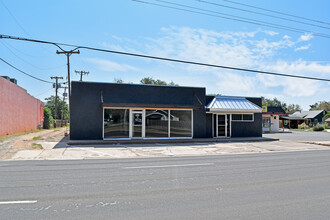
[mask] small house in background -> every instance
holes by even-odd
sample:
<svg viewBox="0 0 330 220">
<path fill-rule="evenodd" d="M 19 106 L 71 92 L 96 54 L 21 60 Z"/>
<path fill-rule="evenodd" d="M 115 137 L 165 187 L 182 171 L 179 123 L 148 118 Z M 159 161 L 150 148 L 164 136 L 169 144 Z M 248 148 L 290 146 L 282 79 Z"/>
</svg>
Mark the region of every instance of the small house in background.
<svg viewBox="0 0 330 220">
<path fill-rule="evenodd" d="M 279 132 L 283 125 L 282 124 L 279 119 L 280 119 L 280 116 L 285 116 L 289 114 L 287 112 L 286 114 L 282 107 L 278 106 L 264 106 L 263 109 L 262 116 L 262 120 L 263 126 L 262 124 L 263 130 L 263 132 Z"/>
<path fill-rule="evenodd" d="M 317 123 L 322 123 L 322 119 L 326 113 L 326 111 L 324 110 L 315 110 L 311 111 L 298 111 L 290 115 L 286 116 L 282 116 L 281 118 L 283 121 L 284 127 L 291 128 L 298 128 L 298 125 L 304 123 L 307 125 L 311 124 L 314 125 L 319 124 Z"/>
</svg>

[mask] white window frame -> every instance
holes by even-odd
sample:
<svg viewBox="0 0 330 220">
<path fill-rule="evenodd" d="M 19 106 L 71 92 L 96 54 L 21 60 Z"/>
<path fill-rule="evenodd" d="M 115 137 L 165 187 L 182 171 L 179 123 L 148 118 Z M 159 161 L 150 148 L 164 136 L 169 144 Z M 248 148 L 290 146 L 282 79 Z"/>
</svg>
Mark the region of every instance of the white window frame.
<svg viewBox="0 0 330 220">
<path fill-rule="evenodd" d="M 228 113 L 214 113 L 212 116 L 212 131 L 214 128 L 214 118 L 213 118 L 215 115 L 216 119 L 216 132 L 215 130 L 216 136 L 213 138 L 230 138 L 232 134 L 232 123 L 231 125 L 232 119 L 232 114 Z M 224 115 L 225 117 L 225 136 L 219 136 L 218 131 L 218 115 Z M 227 132 L 228 126 L 230 126 L 230 135 L 228 135 L 228 130 Z M 229 125 L 228 122 L 228 118 L 229 120 Z M 213 137 L 213 132 L 212 135 Z M 229 115 L 229 119 L 228 117 Z"/>
<path fill-rule="evenodd" d="M 173 109 L 163 108 L 140 108 L 110 107 L 103 107 L 102 129 L 103 135 L 102 133 L 103 140 L 122 140 L 143 139 L 192 139 L 194 134 L 193 127 L 194 123 L 193 122 L 193 109 L 177 109 L 171 108 Z M 105 109 L 129 109 L 129 137 L 127 138 L 105 138 L 104 135 L 104 113 Z M 168 110 L 168 137 L 147 137 L 145 136 L 146 132 L 146 110 L 150 110 L 148 109 L 153 109 Z M 170 124 L 171 126 L 170 114 L 171 110 L 182 111 L 191 111 L 191 133 L 190 137 L 171 137 L 170 134 Z M 133 125 L 132 114 L 134 113 L 142 113 L 142 137 L 133 137 Z"/>
<path fill-rule="evenodd" d="M 232 113 L 231 116 L 232 121 L 231 119 L 231 121 L 236 122 L 254 122 L 254 113 Z M 242 119 L 240 120 L 236 120 L 232 119 L 232 115 L 241 115 L 242 117 L 241 116 Z M 252 120 L 243 120 L 243 116 L 244 115 L 252 115 Z"/>
</svg>

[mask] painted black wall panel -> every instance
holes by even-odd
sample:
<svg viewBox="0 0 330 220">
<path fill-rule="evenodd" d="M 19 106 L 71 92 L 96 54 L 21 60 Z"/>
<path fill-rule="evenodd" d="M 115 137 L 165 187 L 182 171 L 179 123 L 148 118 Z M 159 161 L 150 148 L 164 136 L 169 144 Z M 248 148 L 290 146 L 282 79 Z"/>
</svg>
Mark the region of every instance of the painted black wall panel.
<svg viewBox="0 0 330 220">
<path fill-rule="evenodd" d="M 105 103 L 125 103 L 132 104 L 136 103 L 141 104 L 165 104 L 169 106 L 169 108 L 178 105 L 194 106 L 193 117 L 194 122 L 193 127 L 193 137 L 205 137 L 205 123 L 206 118 L 205 113 L 205 88 L 188 87 L 166 86 L 143 85 L 104 83 L 80 82 L 72 82 L 71 103 L 71 116 L 70 139 L 75 140 L 88 140 L 103 139 L 103 115 L 102 100 Z"/>
<path fill-rule="evenodd" d="M 254 121 L 252 122 L 238 122 L 232 121 L 232 137 L 262 137 L 262 113 L 254 113 Z"/>
<path fill-rule="evenodd" d="M 212 127 L 213 129 L 212 124 L 212 114 L 206 114 L 206 136 L 207 138 L 211 138 L 213 137 L 213 133 L 211 132 L 213 131 Z"/>
</svg>

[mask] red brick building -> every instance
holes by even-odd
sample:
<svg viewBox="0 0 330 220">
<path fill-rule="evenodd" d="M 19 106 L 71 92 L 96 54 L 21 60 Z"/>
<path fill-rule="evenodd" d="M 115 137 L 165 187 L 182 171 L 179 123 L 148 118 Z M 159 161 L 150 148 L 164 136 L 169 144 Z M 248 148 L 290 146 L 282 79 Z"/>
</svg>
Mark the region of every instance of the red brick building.
<svg viewBox="0 0 330 220">
<path fill-rule="evenodd" d="M 0 136 L 2 136 L 17 133 L 36 129 L 42 127 L 44 114 L 44 104 L 39 100 L 28 94 L 26 90 L 17 85 L 15 79 L 11 79 L 8 77 L 0 77 Z"/>
</svg>

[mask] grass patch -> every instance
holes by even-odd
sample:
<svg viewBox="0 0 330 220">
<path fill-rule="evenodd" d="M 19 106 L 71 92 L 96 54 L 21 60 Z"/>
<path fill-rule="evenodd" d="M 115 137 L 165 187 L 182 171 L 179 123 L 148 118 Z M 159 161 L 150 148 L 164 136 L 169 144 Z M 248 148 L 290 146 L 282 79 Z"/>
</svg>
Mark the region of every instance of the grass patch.
<svg viewBox="0 0 330 220">
<path fill-rule="evenodd" d="M 33 143 L 32 144 L 32 148 L 35 149 L 43 149 L 42 145 L 41 144 Z"/>
<path fill-rule="evenodd" d="M 41 136 L 36 136 L 38 137 L 33 137 L 33 140 L 38 140 L 42 138 Z"/>
<path fill-rule="evenodd" d="M 313 131 L 313 129 L 311 128 L 307 128 L 309 129 L 288 129 L 291 131 Z"/>
<path fill-rule="evenodd" d="M 24 132 L 22 132 L 14 134 L 2 136 L 0 138 L 0 142 L 6 141 L 5 140 L 10 138 L 19 136 L 28 134 L 33 133 L 39 132 L 44 130 L 46 129 L 35 129 L 37 130 L 32 130 Z"/>
</svg>

